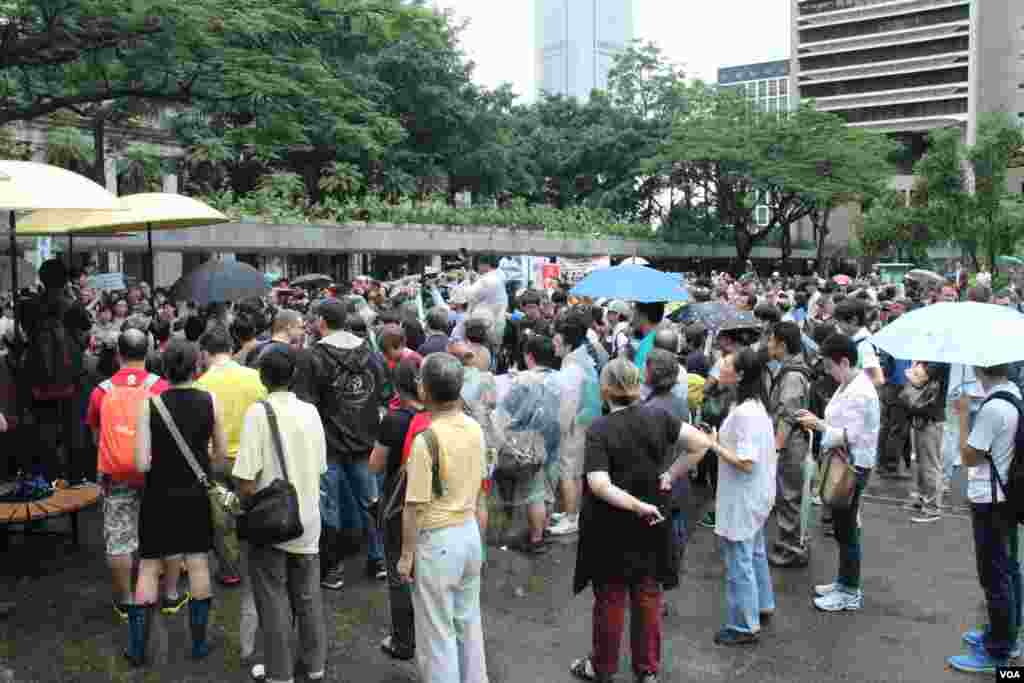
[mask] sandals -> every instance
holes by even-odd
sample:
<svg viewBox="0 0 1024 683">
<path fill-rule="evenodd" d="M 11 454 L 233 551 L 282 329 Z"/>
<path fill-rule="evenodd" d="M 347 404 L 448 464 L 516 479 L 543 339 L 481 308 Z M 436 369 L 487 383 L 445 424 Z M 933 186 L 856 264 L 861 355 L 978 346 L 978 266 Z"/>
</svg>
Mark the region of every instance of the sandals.
<svg viewBox="0 0 1024 683">
<path fill-rule="evenodd" d="M 393 636 L 389 635 L 381 642 L 380 647 L 383 652 L 393 659 L 401 661 L 408 661 L 414 659 L 414 651 L 410 648 L 404 648 L 397 645 Z"/>
</svg>

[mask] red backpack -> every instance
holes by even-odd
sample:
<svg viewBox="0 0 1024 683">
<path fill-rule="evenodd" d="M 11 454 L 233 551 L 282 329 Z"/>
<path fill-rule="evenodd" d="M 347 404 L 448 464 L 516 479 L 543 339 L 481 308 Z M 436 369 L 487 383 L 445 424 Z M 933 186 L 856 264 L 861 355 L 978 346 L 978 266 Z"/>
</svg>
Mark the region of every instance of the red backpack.
<svg viewBox="0 0 1024 683">
<path fill-rule="evenodd" d="M 116 385 L 110 380 L 103 381 L 99 386 L 105 393 L 100 411 L 100 422 L 98 452 L 98 471 L 109 476 L 115 481 L 132 484 L 141 484 L 145 477 L 136 468 L 134 456 L 138 418 L 144 401 L 150 397 L 152 388 L 161 378 L 150 373 L 141 384 L 129 385 Z"/>
</svg>

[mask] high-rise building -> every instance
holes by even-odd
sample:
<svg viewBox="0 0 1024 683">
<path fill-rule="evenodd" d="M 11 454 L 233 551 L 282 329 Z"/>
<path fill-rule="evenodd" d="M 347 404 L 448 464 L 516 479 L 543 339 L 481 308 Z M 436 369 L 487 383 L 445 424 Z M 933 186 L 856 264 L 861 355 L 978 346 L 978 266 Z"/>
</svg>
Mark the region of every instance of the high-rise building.
<svg viewBox="0 0 1024 683">
<path fill-rule="evenodd" d="M 754 64 L 718 68 L 718 86 L 736 90 L 763 111 L 772 112 L 786 112 L 792 110 L 796 100 L 790 76 L 792 62 L 788 59 Z"/>
<path fill-rule="evenodd" d="M 792 67 L 800 98 L 815 98 L 818 109 L 842 115 L 851 125 L 897 134 L 908 142 L 921 141 L 923 131 L 956 124 L 964 128 L 968 144 L 975 140 L 979 113 L 1001 111 L 1024 118 L 1024 0 L 793 0 Z"/>
<path fill-rule="evenodd" d="M 573 96 L 581 100 L 587 99 L 593 89 L 606 89 L 613 58 L 632 41 L 634 28 L 632 0 L 536 0 L 536 63 L 538 92 Z"/>
</svg>

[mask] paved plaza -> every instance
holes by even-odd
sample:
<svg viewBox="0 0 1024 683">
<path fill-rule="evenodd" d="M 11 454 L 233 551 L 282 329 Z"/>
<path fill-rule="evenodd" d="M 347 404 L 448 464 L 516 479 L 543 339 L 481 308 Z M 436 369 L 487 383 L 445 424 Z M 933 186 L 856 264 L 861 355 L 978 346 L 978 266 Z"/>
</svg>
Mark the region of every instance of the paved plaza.
<svg viewBox="0 0 1024 683">
<path fill-rule="evenodd" d="M 818 681 L 917 682 L 963 681 L 972 678 L 945 669 L 945 658 L 959 649 L 959 634 L 980 619 L 982 595 L 978 586 L 968 519 L 955 500 L 952 514 L 934 525 L 911 525 L 908 514 L 893 504 L 901 485 L 876 480 L 864 510 L 864 610 L 855 613 L 823 614 L 811 606 L 811 585 L 832 580 L 836 564 L 835 544 L 815 529 L 811 566 L 806 569 L 772 570 L 779 611 L 757 646 L 734 649 L 716 647 L 711 640 L 720 623 L 724 597 L 723 568 L 712 531 L 693 529 L 681 588 L 666 594 L 670 612 L 664 622 L 664 681 L 748 681 L 789 683 Z M 133 672 L 119 654 L 127 639 L 127 627 L 117 622 L 109 605 L 107 571 L 103 560 L 98 513 L 85 516 L 82 551 L 75 553 L 51 539 L 14 540 L 1 569 L 5 594 L 16 584 L 16 611 L 0 624 L 0 669 L 11 671 L 14 681 L 247 681 L 249 676 L 238 660 L 237 638 L 239 591 L 219 588 L 215 597 L 214 655 L 197 665 L 186 658 L 187 615 L 160 619 L 168 627 L 156 630 L 156 665 Z M 589 651 L 591 593 L 570 594 L 576 547 L 572 542 L 555 544 L 549 555 L 534 559 L 491 545 L 482 598 L 490 676 L 493 683 L 569 682 L 568 663 Z M 362 577 L 362 562 L 352 562 L 343 591 L 325 593 L 330 641 L 327 680 L 390 683 L 418 681 L 414 665 L 389 661 L 377 648 L 389 625 L 386 586 Z M 618 680 L 629 680 L 628 629 Z M 689 512 L 694 520 L 701 504 L 696 495 Z"/>
</svg>

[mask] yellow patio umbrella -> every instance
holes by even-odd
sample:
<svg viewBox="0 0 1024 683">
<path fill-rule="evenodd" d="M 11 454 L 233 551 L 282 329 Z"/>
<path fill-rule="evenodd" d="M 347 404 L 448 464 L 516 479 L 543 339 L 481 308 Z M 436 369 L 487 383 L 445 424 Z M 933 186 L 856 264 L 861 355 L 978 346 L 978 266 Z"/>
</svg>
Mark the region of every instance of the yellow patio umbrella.
<svg viewBox="0 0 1024 683">
<path fill-rule="evenodd" d="M 0 160 L 0 209 L 9 211 L 10 245 L 12 254 L 16 253 L 17 211 L 46 209 L 77 210 L 107 210 L 112 211 L 117 209 L 117 197 L 90 179 L 62 168 L 35 162 Z M 10 270 L 13 292 L 18 290 L 17 259 L 15 259 Z"/>
<path fill-rule="evenodd" d="M 33 212 L 20 223 L 17 232 L 19 236 L 64 234 L 73 239 L 74 234 L 113 235 L 145 230 L 147 235 L 148 265 L 147 279 L 152 285 L 154 273 L 152 234 L 153 230 L 181 229 L 229 222 L 229 218 L 201 201 L 182 195 L 171 193 L 142 193 L 120 197 L 116 211 L 84 211 L 42 210 Z"/>
</svg>

